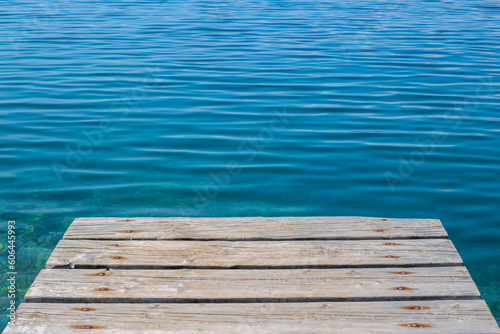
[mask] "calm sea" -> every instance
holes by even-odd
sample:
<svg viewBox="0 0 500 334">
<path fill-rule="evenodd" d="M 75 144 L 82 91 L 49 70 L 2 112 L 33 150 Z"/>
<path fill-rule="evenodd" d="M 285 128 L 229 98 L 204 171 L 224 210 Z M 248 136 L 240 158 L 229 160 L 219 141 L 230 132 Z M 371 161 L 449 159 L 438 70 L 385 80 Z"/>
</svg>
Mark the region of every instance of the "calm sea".
<svg viewBox="0 0 500 334">
<path fill-rule="evenodd" d="M 494 0 L 442 1 L 221 0 L 143 1 L 40 0 L 6 2 L 0 9 L 0 142 L 1 274 L 7 275 L 7 221 L 16 220 L 17 233 L 18 302 L 73 219 L 86 216 L 266 216 L 343 215 L 441 219 L 495 316 L 500 320 L 500 4 Z M 7 284 L 3 284 L 0 298 L 2 313 L 8 304 Z"/>
</svg>

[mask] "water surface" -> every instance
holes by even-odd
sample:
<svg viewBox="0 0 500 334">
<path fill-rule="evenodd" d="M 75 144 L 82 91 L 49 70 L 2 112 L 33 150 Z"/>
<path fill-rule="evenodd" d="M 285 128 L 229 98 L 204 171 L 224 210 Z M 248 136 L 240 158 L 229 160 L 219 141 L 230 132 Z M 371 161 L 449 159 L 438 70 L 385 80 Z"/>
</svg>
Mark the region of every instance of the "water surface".
<svg viewBox="0 0 500 334">
<path fill-rule="evenodd" d="M 11 1 L 0 8 L 0 194 L 2 233 L 0 263 L 6 272 L 7 220 L 17 221 L 18 277 L 19 301 L 73 218 L 86 216 L 269 216 L 342 215 L 441 219 L 495 316 L 500 317 L 500 167 L 500 61 L 500 5 L 495 1 L 385 1 L 251 0 L 115 1 L 49 0 L 45 1 Z M 8 304 L 6 285 L 0 295 L 2 307 Z"/>
</svg>

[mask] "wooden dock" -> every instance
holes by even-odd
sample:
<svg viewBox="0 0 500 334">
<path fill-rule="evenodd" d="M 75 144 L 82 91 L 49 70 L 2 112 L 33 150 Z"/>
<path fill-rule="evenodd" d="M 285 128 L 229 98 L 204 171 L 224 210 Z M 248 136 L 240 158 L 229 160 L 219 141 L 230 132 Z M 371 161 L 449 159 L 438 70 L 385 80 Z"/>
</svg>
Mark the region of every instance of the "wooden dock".
<svg viewBox="0 0 500 334">
<path fill-rule="evenodd" d="M 25 302 L 18 308 L 16 324 L 7 327 L 3 333 L 80 333 L 86 330 L 96 333 L 323 333 L 464 333 L 499 334 L 500 330 L 443 227 L 438 219 L 395 219 L 348 217 L 296 217 L 256 218 L 80 218 L 73 222 L 25 296 Z"/>
</svg>

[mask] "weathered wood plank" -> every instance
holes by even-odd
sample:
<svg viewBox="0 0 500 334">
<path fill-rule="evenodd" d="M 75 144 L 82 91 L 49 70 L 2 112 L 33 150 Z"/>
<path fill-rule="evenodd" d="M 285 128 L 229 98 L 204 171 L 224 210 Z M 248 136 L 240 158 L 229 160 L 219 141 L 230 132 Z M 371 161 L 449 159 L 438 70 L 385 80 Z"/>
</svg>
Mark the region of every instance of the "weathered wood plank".
<svg viewBox="0 0 500 334">
<path fill-rule="evenodd" d="M 465 267 L 414 267 L 416 268 L 338 269 L 241 270 L 213 270 L 193 269 L 171 270 L 86 270 L 50 269 L 41 271 L 25 296 L 25 302 L 153 302 L 229 302 L 314 301 L 428 299 L 480 298 L 480 294 Z"/>
<path fill-rule="evenodd" d="M 461 265 L 462 261 L 451 241 L 446 239 L 366 240 L 278 241 L 145 241 L 134 240 L 130 241 L 71 240 L 63 239 L 59 243 L 47 262 L 46 268 L 75 267 L 86 268 L 98 266 L 102 267 L 127 269 L 140 268 L 205 268 L 218 267 L 222 268 L 247 267 L 291 268 L 296 267 L 342 267 L 369 266 L 415 266 L 438 265 Z"/>
<path fill-rule="evenodd" d="M 49 304 L 25 303 L 20 305 L 17 314 L 18 319 L 15 326 L 8 326 L 4 333 L 9 334 L 31 333 L 46 334 L 50 333 L 67 334 L 81 333 L 83 329 L 91 329 L 92 333 L 120 334 L 199 333 L 271 334 L 280 333 L 355 334 L 375 333 L 384 334 L 416 333 L 479 334 L 500 334 L 499 328 L 483 300 L 452 301 L 440 301 L 386 302 L 301 303 L 247 304 Z"/>
<path fill-rule="evenodd" d="M 440 221 L 436 219 L 403 219 L 359 217 L 243 217 L 217 218 L 188 218 L 173 217 L 169 218 L 76 218 L 63 237 L 67 239 L 109 239 L 118 240 L 137 239 L 160 240 L 187 239 L 206 239 L 234 240 L 255 239 L 259 240 L 278 239 L 351 239 L 410 238 L 446 238 L 447 234 Z"/>
</svg>

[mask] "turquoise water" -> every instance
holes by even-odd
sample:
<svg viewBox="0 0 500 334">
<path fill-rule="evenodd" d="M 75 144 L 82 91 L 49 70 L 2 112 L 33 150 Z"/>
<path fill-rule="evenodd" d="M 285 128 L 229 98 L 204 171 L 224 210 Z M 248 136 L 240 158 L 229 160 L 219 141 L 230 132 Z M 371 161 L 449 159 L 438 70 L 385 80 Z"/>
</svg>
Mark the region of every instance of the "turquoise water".
<svg viewBox="0 0 500 334">
<path fill-rule="evenodd" d="M 7 221 L 16 220 L 18 257 L 17 261 L 19 301 L 72 220 L 84 216 L 272 216 L 339 215 L 440 218 L 496 317 L 500 320 L 500 155 L 500 5 L 495 1 L 388 1 L 254 0 L 114 1 L 48 0 L 44 1 L 11 1 L 0 8 L 0 135 L 1 273 L 7 273 Z M 8 302 L 6 284 L 0 294 L 3 311 Z"/>
</svg>

